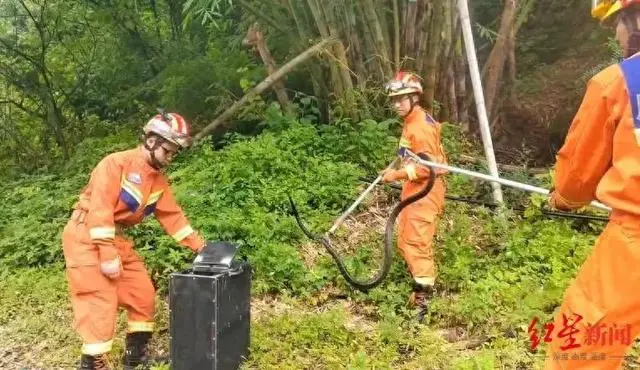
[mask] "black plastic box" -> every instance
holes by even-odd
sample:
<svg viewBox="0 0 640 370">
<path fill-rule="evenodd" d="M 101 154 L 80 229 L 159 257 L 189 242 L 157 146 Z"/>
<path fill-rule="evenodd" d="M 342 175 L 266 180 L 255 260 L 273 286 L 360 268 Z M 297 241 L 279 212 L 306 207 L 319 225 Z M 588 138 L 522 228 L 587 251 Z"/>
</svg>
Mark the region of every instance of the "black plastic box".
<svg viewBox="0 0 640 370">
<path fill-rule="evenodd" d="M 234 261 L 230 267 L 221 266 L 201 267 L 182 273 L 171 274 L 169 288 L 171 370 L 216 370 L 237 369 L 249 354 L 250 334 L 250 304 L 251 268 L 247 263 Z"/>
</svg>

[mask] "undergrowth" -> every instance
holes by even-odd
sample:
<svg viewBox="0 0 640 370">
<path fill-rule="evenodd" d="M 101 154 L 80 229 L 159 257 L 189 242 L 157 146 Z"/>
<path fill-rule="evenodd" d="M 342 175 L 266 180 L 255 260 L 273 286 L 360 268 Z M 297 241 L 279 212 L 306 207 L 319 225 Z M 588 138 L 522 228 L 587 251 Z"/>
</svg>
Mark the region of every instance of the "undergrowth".
<svg viewBox="0 0 640 370">
<path fill-rule="evenodd" d="M 497 213 L 487 208 L 449 201 L 439 222 L 435 244 L 439 277 L 438 292 L 425 326 L 417 327 L 406 304 L 410 283 L 405 264 L 397 253 L 388 279 L 367 294 L 350 290 L 321 246 L 315 264 L 306 267 L 300 245 L 308 242 L 290 213 L 287 195 L 291 194 L 310 229 L 318 233 L 326 231 L 336 217 L 350 205 L 362 189 L 361 177 L 373 177 L 392 160 L 397 143 L 398 124 L 394 121 L 340 122 L 319 126 L 310 121 L 284 116 L 270 107 L 262 134 L 256 137 L 228 136 L 222 149 L 216 150 L 206 141 L 181 156 L 169 170 L 174 192 L 191 222 L 207 239 L 232 241 L 240 246 L 240 256 L 250 261 L 255 273 L 252 288 L 254 301 L 273 296 L 288 300 L 294 308 L 283 313 L 255 319 L 252 329 L 252 355 L 246 365 L 251 368 L 305 368 L 346 366 L 352 368 L 534 368 L 541 363 L 540 354 L 529 353 L 527 327 L 533 315 L 547 321 L 560 301 L 562 293 L 591 248 L 602 224 L 545 218 L 539 213 L 540 199 L 510 190 L 506 192 L 507 205 L 527 205 L 525 215 L 508 211 Z M 70 316 L 63 270 L 60 235 L 71 208 L 95 164 L 104 154 L 136 145 L 135 136 L 124 131 L 102 140 L 86 140 L 69 163 L 53 172 L 4 181 L 0 200 L 5 207 L 0 223 L 1 296 L 0 327 L 18 339 L 14 343 L 4 338 L 3 347 L 18 350 L 28 344 L 50 347 L 60 346 L 66 351 L 76 351 L 77 339 L 70 328 Z M 129 232 L 145 262 L 163 298 L 170 273 L 188 268 L 194 256 L 163 233 L 158 223 L 151 218 Z M 448 193 L 460 196 L 483 196 L 486 201 L 491 188 L 458 174 L 447 175 Z M 478 349 L 461 349 L 443 341 L 439 330 L 460 329 L 469 337 L 484 336 L 484 344 Z M 444 144 L 453 165 L 458 154 L 472 149 L 454 125 L 445 125 Z M 372 239 L 345 260 L 350 268 L 367 269 L 357 261 L 383 245 Z M 549 177 L 535 178 L 516 173 L 518 180 L 541 186 L 548 186 Z M 44 341 L 37 334 L 46 322 L 48 333 L 56 333 L 58 343 Z M 64 357 L 59 351 L 54 357 L 39 359 L 50 366 Z M 159 297 L 159 318 L 166 321 L 166 306 Z M 156 351 L 166 351 L 166 330 L 160 345 Z M 388 188 L 389 197 L 398 195 Z"/>
</svg>

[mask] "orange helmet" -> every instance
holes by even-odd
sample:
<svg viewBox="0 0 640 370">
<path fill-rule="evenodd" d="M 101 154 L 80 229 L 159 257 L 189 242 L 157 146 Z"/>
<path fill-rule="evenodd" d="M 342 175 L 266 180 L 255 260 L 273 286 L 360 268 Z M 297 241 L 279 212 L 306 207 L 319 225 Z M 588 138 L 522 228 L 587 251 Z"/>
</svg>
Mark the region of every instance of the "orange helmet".
<svg viewBox="0 0 640 370">
<path fill-rule="evenodd" d="M 640 5 L 640 0 L 593 0 L 593 4 L 591 13 L 593 17 L 597 19 L 602 22 L 608 19 L 613 15 L 620 11 L 620 10 L 630 6 L 636 4 Z"/>
<path fill-rule="evenodd" d="M 147 122 L 143 129 L 144 133 L 147 135 L 152 133 L 157 135 L 172 143 L 184 148 L 188 147 L 189 135 L 189 128 L 185 119 L 177 113 L 162 113 L 155 116 Z"/>
<path fill-rule="evenodd" d="M 388 82 L 385 86 L 385 88 L 388 92 L 387 96 L 395 96 L 399 95 L 415 93 L 422 94 L 423 90 L 420 77 L 413 73 L 403 71 L 399 71 L 392 80 Z"/>
</svg>

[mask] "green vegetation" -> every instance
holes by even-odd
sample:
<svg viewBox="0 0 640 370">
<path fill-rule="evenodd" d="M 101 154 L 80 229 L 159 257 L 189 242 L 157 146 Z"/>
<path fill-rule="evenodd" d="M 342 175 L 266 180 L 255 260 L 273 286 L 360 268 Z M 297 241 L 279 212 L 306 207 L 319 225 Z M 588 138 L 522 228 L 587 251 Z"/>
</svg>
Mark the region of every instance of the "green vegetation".
<svg viewBox="0 0 640 370">
<path fill-rule="evenodd" d="M 253 286 L 254 315 L 250 367 L 299 367 L 298 355 L 304 367 L 334 367 L 346 363 L 353 368 L 389 367 L 460 368 L 529 368 L 541 363 L 541 356 L 528 352 L 529 339 L 526 329 L 534 315 L 546 321 L 561 298 L 562 292 L 589 250 L 602 225 L 540 217 L 534 196 L 526 218 L 507 212 L 499 216 L 486 209 L 449 201 L 438 228 L 437 249 L 441 286 L 426 324 L 418 327 L 406 305 L 410 282 L 401 258 L 396 255 L 391 274 L 384 283 L 367 294 L 350 290 L 320 245 L 314 245 L 319 255 L 315 264 L 307 268 L 301 245 L 308 243 L 289 213 L 286 194 L 291 193 L 313 231 L 325 230 L 362 187 L 357 178 L 383 166 L 393 153 L 397 141 L 392 136 L 396 123 L 367 121 L 355 124 L 316 126 L 269 110 L 268 126 L 258 137 L 230 137 L 224 149 L 216 151 L 205 143 L 182 156 L 169 171 L 178 198 L 195 226 L 209 238 L 236 242 L 256 271 Z M 70 326 L 70 313 L 62 264 L 60 234 L 70 209 L 93 164 L 105 153 L 135 144 L 135 138 L 120 134 L 98 142 L 86 142 L 59 175 L 32 175 L 7 183 L 1 199 L 6 213 L 1 226 L 0 253 L 3 263 L 0 327 L 13 335 L 3 337 L 3 348 L 17 356 L 23 364 L 52 366 L 69 363 L 78 350 L 77 340 Z M 165 294 L 168 275 L 187 266 L 193 255 L 163 234 L 156 220 L 150 219 L 130 232 L 160 288 L 156 352 L 166 354 L 168 342 Z M 449 175 L 449 194 L 487 192 L 487 184 L 477 185 L 458 175 Z M 453 125 L 445 129 L 447 149 L 454 159 L 467 145 Z M 353 261 L 381 247 L 382 236 L 378 234 L 348 259 L 350 268 L 367 269 Z M 46 356 L 28 357 L 30 346 L 50 348 Z M 455 342 L 446 342 L 442 334 L 453 330 L 462 335 Z M 45 324 L 47 333 L 55 333 L 56 343 L 36 334 Z M 482 347 L 467 350 L 462 344 L 482 338 Z M 527 201 L 513 193 L 509 202 Z"/>
<path fill-rule="evenodd" d="M 503 187 L 507 208 L 500 211 L 448 200 L 435 240 L 439 277 L 438 293 L 424 324 L 418 325 L 406 303 L 411 283 L 404 263 L 397 252 L 388 279 L 367 294 L 350 289 L 322 246 L 308 241 L 290 213 L 287 195 L 291 194 L 311 231 L 322 233 L 365 187 L 360 177 L 374 177 L 394 157 L 401 125 L 390 113 L 381 88 L 384 78 L 396 67 L 395 14 L 399 13 L 399 63 L 426 76 L 435 116 L 445 122 L 443 142 L 452 165 L 488 172 L 483 166 L 459 162 L 462 154 L 483 157 L 479 139 L 474 141 L 474 105 L 453 0 L 398 2 L 387 0 L 341 1 L 173 0 L 156 1 L 0 0 L 0 202 L 3 206 L 0 221 L 0 368 L 70 368 L 79 358 L 80 342 L 73 329 L 60 237 L 72 207 L 96 163 L 107 154 L 136 146 L 141 127 L 160 106 L 185 115 L 197 133 L 269 74 L 257 50 L 246 48 L 247 28 L 256 22 L 278 67 L 327 34 L 339 37 L 348 48 L 327 50 L 287 75 L 282 81 L 290 104 L 281 107 L 274 90 L 253 98 L 224 126 L 180 156 L 168 171 L 175 194 L 193 224 L 207 239 L 233 241 L 253 267 L 251 355 L 245 368 L 537 369 L 543 364 L 545 345 L 531 353 L 527 329 L 534 315 L 546 323 L 603 227 L 601 223 L 544 217 L 540 211 L 544 198 Z M 491 61 L 504 67 L 502 81 L 494 81 L 494 141 L 501 163 L 548 165 L 579 102 L 587 78 L 619 54 L 616 48 L 588 17 L 588 3 L 527 0 L 514 12 L 518 31 L 509 34 L 514 60 Z M 151 218 L 128 232 L 158 288 L 154 355 L 165 358 L 169 347 L 167 289 L 170 274 L 188 268 L 194 255 L 164 234 L 158 222 Z M 382 186 L 358 208 L 358 220 L 346 222 L 337 235 L 348 268 L 360 277 L 370 274 L 382 247 L 381 225 L 399 196 L 392 188 Z M 481 68 L 487 64 L 499 32 L 502 1 L 472 3 L 471 13 Z M 448 194 L 490 201 L 491 187 L 457 174 L 447 175 Z M 524 172 L 505 172 L 504 177 L 548 188 L 551 172 L 536 178 Z M 122 314 L 112 358 L 116 363 L 122 353 L 125 322 Z M 523 214 L 509 210 L 513 206 L 527 207 Z"/>
</svg>

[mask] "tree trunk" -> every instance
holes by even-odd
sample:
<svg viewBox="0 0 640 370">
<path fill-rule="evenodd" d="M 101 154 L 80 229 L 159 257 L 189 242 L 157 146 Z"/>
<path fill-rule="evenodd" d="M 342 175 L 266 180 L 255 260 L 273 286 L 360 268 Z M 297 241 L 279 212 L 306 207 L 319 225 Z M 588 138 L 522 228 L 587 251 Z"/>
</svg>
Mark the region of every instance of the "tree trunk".
<svg viewBox="0 0 640 370">
<path fill-rule="evenodd" d="M 393 6 L 394 31 L 394 69 L 396 70 L 400 69 L 400 17 L 398 5 L 398 0 L 392 0 Z"/>
<path fill-rule="evenodd" d="M 438 51 L 438 46 L 441 42 L 442 20 L 443 20 L 442 11 L 443 0 L 434 0 L 434 6 L 432 14 L 431 30 L 429 40 L 428 55 L 427 55 L 425 76 L 424 105 L 429 110 L 433 109 L 433 105 L 435 93 L 435 89 L 437 69 Z"/>
<path fill-rule="evenodd" d="M 496 113 L 495 109 L 497 97 L 504 69 L 505 62 L 508 56 L 507 46 L 509 37 L 515 21 L 517 4 L 517 0 L 505 0 L 504 9 L 501 17 L 501 21 L 497 39 L 486 63 L 486 77 L 484 82 L 485 94 L 485 103 L 490 122 L 492 121 Z M 493 130 L 493 122 L 491 125 Z"/>
<path fill-rule="evenodd" d="M 321 122 L 329 122 L 329 89 L 326 83 L 323 71 L 318 63 L 309 63 L 309 70 L 311 75 L 311 79 L 315 95 L 318 99 L 318 103 L 320 112 L 320 118 Z M 309 22 L 305 22 L 301 17 L 301 16 L 296 8 L 296 4 L 299 5 L 303 4 L 295 0 L 289 0 L 288 3 L 290 13 L 295 23 L 301 40 L 310 40 L 311 37 L 304 25 L 311 23 Z M 318 57 L 312 57 L 319 61 Z M 300 50 L 300 47 L 295 48 Z"/>
<path fill-rule="evenodd" d="M 464 131 L 468 133 L 470 132 L 468 109 L 468 102 L 466 98 L 467 84 L 467 71 L 466 60 L 462 45 L 461 28 L 457 33 L 456 37 L 454 61 L 455 77 L 456 98 L 458 106 L 457 108 L 459 117 L 459 121 L 462 125 Z"/>
<path fill-rule="evenodd" d="M 403 64 L 403 69 L 412 69 L 416 68 L 417 47 L 415 47 L 416 43 L 416 36 L 418 24 L 417 20 L 418 0 L 411 0 L 407 2 L 405 22 L 403 26 L 405 33 L 403 49 L 403 59 L 407 60 Z"/>
<path fill-rule="evenodd" d="M 514 26 L 511 30 L 509 34 L 508 47 L 508 59 L 507 63 L 508 71 L 508 78 L 509 92 L 508 94 L 510 98 L 513 98 L 514 91 L 516 80 L 516 37 L 516 27 Z"/>
<path fill-rule="evenodd" d="M 181 29 L 182 31 L 181 25 L 183 20 L 182 15 L 183 0 L 167 0 L 167 5 L 168 3 L 170 21 L 172 33 L 172 39 L 175 40 L 179 39 L 181 36 Z"/>
<path fill-rule="evenodd" d="M 323 12 L 317 0 L 307 0 L 309 8 L 312 14 L 319 32 L 323 39 L 329 38 L 329 30 L 325 20 Z M 331 79 L 332 83 L 333 91 L 339 95 L 342 95 L 345 89 L 344 88 L 340 74 L 340 72 L 336 64 L 331 61 L 329 63 L 331 74 Z"/>
<path fill-rule="evenodd" d="M 324 6 L 320 8 L 324 11 L 324 13 L 330 36 L 331 37 L 339 41 L 334 43 L 334 49 L 336 60 L 340 74 L 344 93 L 353 89 L 353 85 L 350 74 L 349 67 L 349 61 L 347 60 L 346 53 L 337 24 L 334 10 L 336 10 L 336 2 L 334 1 L 324 0 Z"/>
<path fill-rule="evenodd" d="M 458 105 L 456 93 L 456 88 L 453 64 L 449 64 L 447 67 L 448 92 L 448 99 L 449 103 L 448 105 L 450 109 L 450 115 L 449 122 L 459 122 Z"/>
<path fill-rule="evenodd" d="M 356 5 L 356 10 L 360 16 L 356 17 L 359 29 L 361 30 L 362 38 L 364 46 L 364 55 L 368 56 L 368 61 L 365 62 L 365 67 L 367 70 L 369 76 L 377 77 L 385 74 L 382 61 L 377 57 L 377 51 L 373 34 L 372 33 L 372 25 L 369 24 L 367 19 L 364 15 L 361 2 L 358 0 L 354 0 Z"/>
<path fill-rule="evenodd" d="M 390 32 L 388 11 L 387 6 L 383 4 L 386 0 L 372 0 L 376 2 L 374 3 L 374 8 L 378 22 L 380 25 L 384 41 L 385 49 L 387 57 L 387 61 L 390 65 L 392 62 L 393 49 L 392 46 L 391 38 L 392 33 Z"/>
<path fill-rule="evenodd" d="M 40 89 L 42 99 L 45 104 L 46 118 L 46 122 L 49 127 L 48 131 L 54 135 L 56 143 L 63 153 L 64 159 L 69 159 L 69 154 L 67 145 L 64 137 L 63 130 L 65 120 L 52 92 L 46 75 L 44 79 L 45 83 Z"/>
<path fill-rule="evenodd" d="M 452 14 L 449 0 L 444 0 L 443 5 L 443 13 L 444 22 L 442 26 L 442 35 L 440 64 L 438 68 L 437 82 L 436 99 L 441 102 L 442 110 L 439 115 L 442 121 L 447 121 L 450 119 L 451 109 L 451 105 L 449 101 L 450 88 L 449 87 L 450 82 L 449 77 L 449 67 L 451 63 L 452 54 L 451 51 L 453 50 L 452 45 Z"/>
<path fill-rule="evenodd" d="M 429 38 L 434 36 L 429 30 L 431 26 L 432 19 L 431 15 L 433 10 L 433 5 L 429 2 L 424 1 L 419 21 L 419 26 L 418 31 L 419 33 L 417 50 L 415 56 L 416 60 L 415 69 L 421 72 L 425 71 L 425 66 L 428 52 L 427 47 L 429 42 Z"/>
<path fill-rule="evenodd" d="M 362 0 L 362 5 L 367 22 L 370 26 L 373 33 L 375 50 L 377 55 L 381 62 L 382 69 L 384 73 L 384 79 L 392 78 L 393 73 L 391 67 L 384 37 L 382 29 L 375 11 L 374 5 L 372 0 Z"/>
<path fill-rule="evenodd" d="M 363 88 L 365 87 L 365 82 L 367 79 L 367 71 L 364 62 L 364 54 L 363 47 L 358 32 L 355 8 L 356 8 L 354 1 L 349 1 L 345 15 L 347 19 L 347 24 L 346 33 L 348 36 L 350 46 L 348 48 L 350 56 L 350 59 L 355 68 L 357 81 L 358 85 Z"/>
</svg>

